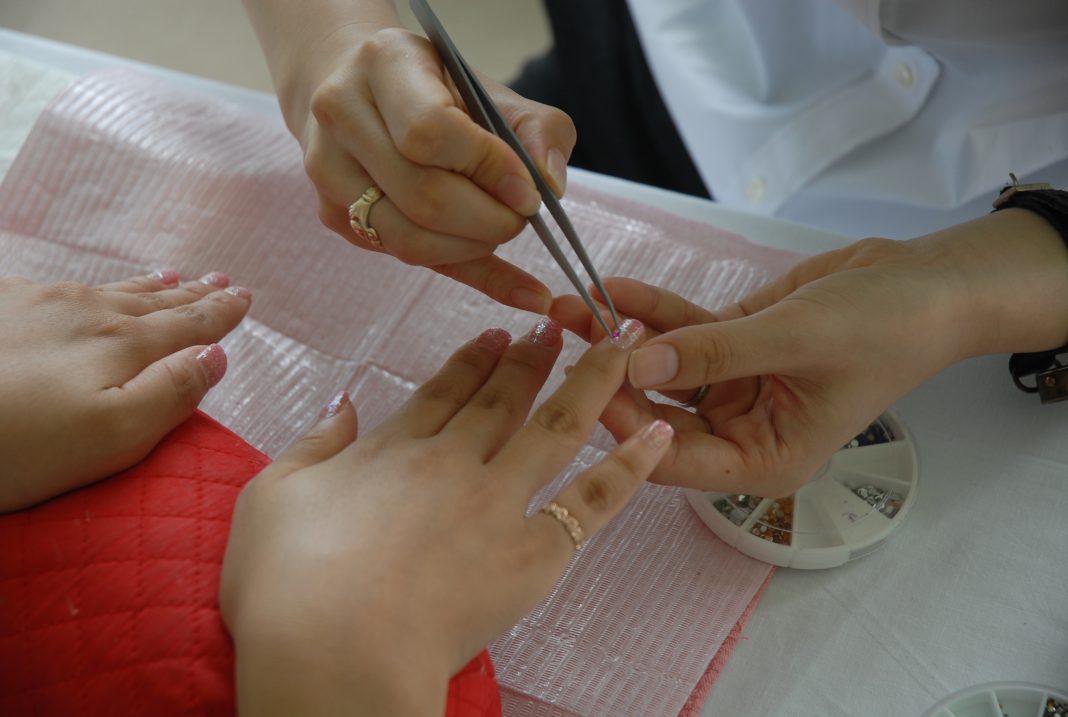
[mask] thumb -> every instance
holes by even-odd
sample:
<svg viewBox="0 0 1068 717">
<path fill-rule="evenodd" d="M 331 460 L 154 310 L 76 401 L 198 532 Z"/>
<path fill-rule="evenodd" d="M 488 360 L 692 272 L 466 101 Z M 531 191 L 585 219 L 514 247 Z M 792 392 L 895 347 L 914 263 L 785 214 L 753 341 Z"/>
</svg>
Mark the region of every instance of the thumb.
<svg viewBox="0 0 1068 717">
<path fill-rule="evenodd" d="M 270 466 L 270 471 L 278 473 L 280 477 L 325 461 L 342 451 L 356 439 L 358 432 L 358 419 L 354 408 L 346 391 L 340 391 L 329 403 L 320 414 L 319 420 L 304 436 L 298 439 L 283 452 Z"/>
<path fill-rule="evenodd" d="M 806 355 L 812 351 L 813 341 L 804 339 L 805 333 L 794 319 L 794 313 L 770 309 L 748 317 L 681 328 L 664 334 L 649 341 L 631 354 L 628 367 L 628 378 L 633 386 L 644 389 L 683 389 L 740 378 L 779 373 L 794 373 L 807 363 Z"/>
<path fill-rule="evenodd" d="M 502 111 L 510 121 L 516 135 L 535 163 L 540 173 L 545 177 L 556 196 L 563 196 L 566 186 L 567 162 L 575 146 L 577 135 L 574 123 L 566 113 L 558 108 L 527 99 L 509 90 L 499 103 Z"/>
</svg>

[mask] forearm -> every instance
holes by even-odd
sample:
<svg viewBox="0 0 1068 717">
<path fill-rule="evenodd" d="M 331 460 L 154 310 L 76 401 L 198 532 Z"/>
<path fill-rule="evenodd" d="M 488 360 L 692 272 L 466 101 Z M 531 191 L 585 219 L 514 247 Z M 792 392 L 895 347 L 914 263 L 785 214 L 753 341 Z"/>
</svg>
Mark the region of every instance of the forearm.
<svg viewBox="0 0 1068 717">
<path fill-rule="evenodd" d="M 944 261 L 953 270 L 951 276 L 960 282 L 959 302 L 954 311 L 960 332 L 960 358 L 991 353 L 1037 351 L 1057 347 L 1068 341 L 1068 250 L 1060 236 L 1046 221 L 1025 209 L 1007 209 L 915 240 L 917 244 L 933 252 L 936 261 Z"/>
<path fill-rule="evenodd" d="M 310 0 L 306 2 L 295 2 L 291 0 L 242 0 L 260 41 L 287 125 L 299 138 L 307 112 L 311 94 L 319 82 L 334 69 L 339 58 L 381 28 L 402 26 L 391 0 Z"/>
</svg>

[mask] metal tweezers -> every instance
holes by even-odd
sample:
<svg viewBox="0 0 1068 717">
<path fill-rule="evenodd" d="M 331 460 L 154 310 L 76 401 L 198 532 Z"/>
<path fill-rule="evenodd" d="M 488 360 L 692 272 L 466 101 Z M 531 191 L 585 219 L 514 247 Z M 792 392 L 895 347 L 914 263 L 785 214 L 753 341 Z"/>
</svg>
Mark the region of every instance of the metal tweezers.
<svg viewBox="0 0 1068 717">
<path fill-rule="evenodd" d="M 608 336 L 617 336 L 620 324 L 615 308 L 576 232 L 568 216 L 508 123 L 457 49 L 435 14 L 425 0 L 410 0 L 410 7 L 437 51 L 467 107 L 468 113 L 480 126 L 504 140 L 518 156 L 528 169 L 547 209 L 558 225 L 597 289 L 605 301 L 616 327 L 615 331 L 610 329 L 597 305 L 568 261 L 539 212 L 527 217 L 538 236 L 579 293 L 602 328 Z"/>
</svg>

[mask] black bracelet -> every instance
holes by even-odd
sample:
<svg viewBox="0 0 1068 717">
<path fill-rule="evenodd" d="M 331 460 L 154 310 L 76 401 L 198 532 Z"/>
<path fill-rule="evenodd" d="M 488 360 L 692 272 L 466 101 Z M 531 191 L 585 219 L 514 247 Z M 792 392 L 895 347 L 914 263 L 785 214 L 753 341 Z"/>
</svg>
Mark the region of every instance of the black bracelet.
<svg viewBox="0 0 1068 717">
<path fill-rule="evenodd" d="M 1068 342 L 1065 345 L 1048 351 L 1012 354 L 1009 361 L 1009 369 L 1015 385 L 1021 390 L 1030 393 L 1038 393 L 1042 403 L 1049 403 L 1068 399 L 1068 366 L 1063 366 L 1056 356 L 1068 353 Z M 994 211 L 1009 208 L 1020 208 L 1033 212 L 1048 222 L 1061 237 L 1068 248 L 1068 191 L 1057 190 L 1044 183 L 1020 185 L 1015 175 L 1011 174 L 1012 184 L 1005 186 L 993 203 Z M 1035 386 L 1024 385 L 1022 378 L 1035 375 Z"/>
</svg>

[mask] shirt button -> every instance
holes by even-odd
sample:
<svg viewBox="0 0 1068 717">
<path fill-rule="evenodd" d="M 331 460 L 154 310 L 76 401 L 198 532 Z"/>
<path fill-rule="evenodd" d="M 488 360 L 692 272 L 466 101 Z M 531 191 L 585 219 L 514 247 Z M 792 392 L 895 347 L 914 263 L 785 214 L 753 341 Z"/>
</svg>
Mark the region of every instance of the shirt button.
<svg viewBox="0 0 1068 717">
<path fill-rule="evenodd" d="M 767 184 L 764 178 L 760 177 L 754 177 L 748 181 L 745 187 L 745 194 L 752 204 L 758 204 L 762 202 L 766 196 Z"/>
<path fill-rule="evenodd" d="M 912 87 L 914 83 L 914 76 L 911 67 L 907 64 L 903 62 L 899 62 L 895 65 L 894 72 L 894 77 L 899 86 L 904 89 L 908 89 Z"/>
</svg>

